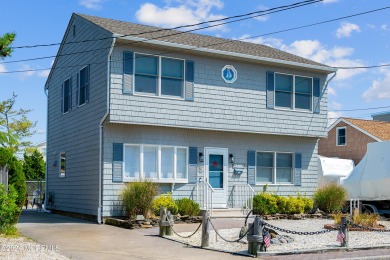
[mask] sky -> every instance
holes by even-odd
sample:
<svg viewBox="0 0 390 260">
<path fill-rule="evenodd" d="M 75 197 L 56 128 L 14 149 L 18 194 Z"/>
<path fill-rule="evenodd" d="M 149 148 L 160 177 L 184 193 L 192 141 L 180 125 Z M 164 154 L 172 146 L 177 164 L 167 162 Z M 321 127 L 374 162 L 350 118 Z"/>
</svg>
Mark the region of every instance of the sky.
<svg viewBox="0 0 390 260">
<path fill-rule="evenodd" d="M 34 0 L 2 0 L 2 8 L 0 18 L 0 35 L 14 31 L 17 35 L 13 44 L 14 50 L 12 56 L 0 61 L 0 101 L 10 98 L 14 92 L 17 96 L 16 107 L 34 110 L 28 116 L 30 120 L 37 121 L 36 134 L 29 140 L 36 144 L 46 140 L 47 99 L 43 89 L 48 75 L 59 46 L 28 48 L 16 48 L 23 46 L 42 44 L 60 43 L 64 34 L 72 13 L 80 13 L 131 22 L 168 28 L 209 21 L 296 3 L 303 0 L 158 0 L 147 1 L 143 0 Z M 390 6 L 390 2 L 386 0 L 324 0 L 324 1 L 284 11 L 261 16 L 251 16 L 244 20 L 204 29 L 197 27 L 197 33 L 264 44 L 331 66 L 342 67 L 357 67 L 390 64 L 390 8 L 379 11 L 285 32 L 276 32 L 344 17 Z M 340 116 L 367 119 L 371 119 L 372 114 L 390 111 L 390 66 L 366 69 L 339 70 L 328 86 L 329 124 Z M 50 58 L 26 61 L 22 60 L 44 57 Z"/>
</svg>

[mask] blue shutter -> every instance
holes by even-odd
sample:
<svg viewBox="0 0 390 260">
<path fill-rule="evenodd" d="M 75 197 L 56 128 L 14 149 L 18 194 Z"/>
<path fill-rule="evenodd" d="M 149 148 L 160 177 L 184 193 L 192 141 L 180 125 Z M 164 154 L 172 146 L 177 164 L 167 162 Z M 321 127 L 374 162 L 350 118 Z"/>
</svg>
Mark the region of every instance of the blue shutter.
<svg viewBox="0 0 390 260">
<path fill-rule="evenodd" d="M 195 74 L 194 69 L 194 61 L 187 60 L 186 62 L 186 66 L 185 85 L 185 99 L 189 101 L 194 101 L 194 78 Z"/>
<path fill-rule="evenodd" d="M 88 65 L 86 69 L 86 87 L 85 85 L 86 90 L 84 91 L 86 91 L 85 96 L 86 94 L 86 104 L 89 100 L 89 96 L 90 84 L 90 66 Z"/>
<path fill-rule="evenodd" d="M 133 94 L 133 75 L 134 65 L 133 67 L 134 61 L 134 57 L 133 59 L 134 53 L 132 52 L 126 51 L 124 52 L 123 53 L 123 93 L 132 94 Z"/>
<path fill-rule="evenodd" d="M 112 181 L 115 182 L 123 182 L 123 143 L 114 143 L 113 146 L 113 162 Z"/>
<path fill-rule="evenodd" d="M 302 159 L 302 154 L 300 153 L 295 153 L 295 161 L 294 178 L 294 185 L 299 186 L 301 186 L 301 177 Z"/>
<path fill-rule="evenodd" d="M 316 113 L 320 113 L 320 102 L 321 100 L 320 95 L 321 97 L 320 90 L 320 79 L 318 78 L 314 78 L 313 81 L 313 107 L 314 105 L 313 112 Z"/>
<path fill-rule="evenodd" d="M 256 183 L 256 151 L 248 151 L 247 154 L 247 161 L 248 167 L 247 172 L 248 184 L 253 185 L 257 184 Z"/>
<path fill-rule="evenodd" d="M 77 77 L 76 88 L 76 107 L 80 106 L 79 105 L 79 99 L 80 83 L 80 73 L 77 73 Z"/>
<path fill-rule="evenodd" d="M 197 171 L 198 161 L 198 148 L 196 147 L 189 147 L 189 162 L 188 179 L 188 183 L 197 183 L 198 181 Z"/>
<path fill-rule="evenodd" d="M 267 103 L 266 107 L 269 108 L 273 109 L 274 107 L 274 99 L 275 101 L 274 92 L 274 88 L 275 84 L 274 79 L 274 72 L 266 72 L 266 90 L 267 88 L 266 95 Z"/>
<path fill-rule="evenodd" d="M 61 107 L 61 113 L 64 113 L 64 82 L 61 86 L 61 103 L 60 101 L 61 105 L 60 103 Z"/>
<path fill-rule="evenodd" d="M 69 80 L 69 95 L 68 102 L 69 100 L 68 104 L 69 110 L 67 111 L 71 111 L 72 109 L 72 83 L 73 79 L 72 76 Z"/>
</svg>

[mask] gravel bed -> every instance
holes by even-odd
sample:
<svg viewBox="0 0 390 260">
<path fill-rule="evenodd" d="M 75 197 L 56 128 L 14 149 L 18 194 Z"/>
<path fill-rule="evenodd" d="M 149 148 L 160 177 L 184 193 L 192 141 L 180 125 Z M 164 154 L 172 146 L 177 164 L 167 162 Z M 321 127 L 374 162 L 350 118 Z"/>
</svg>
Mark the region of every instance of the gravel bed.
<svg viewBox="0 0 390 260">
<path fill-rule="evenodd" d="M 0 235 L 0 259 L 18 259 L 34 260 L 51 259 L 55 259 L 64 260 L 68 258 L 59 254 L 60 248 L 58 245 L 42 245 L 23 237 L 13 238 L 7 238 Z"/>
<path fill-rule="evenodd" d="M 306 250 L 329 248 L 335 248 L 340 247 L 340 243 L 336 241 L 337 231 L 331 231 L 331 232 L 319 235 L 298 235 L 288 234 L 277 231 L 278 235 L 286 235 L 294 239 L 293 243 L 273 244 L 267 249 L 267 252 L 281 253 L 284 252 L 292 252 Z M 383 232 L 351 231 L 349 234 L 349 248 L 376 246 L 386 245 L 390 246 L 390 232 Z M 304 220 L 270 220 L 266 222 L 274 226 L 294 231 L 318 231 L 323 230 L 324 224 L 332 224 L 334 220 L 324 219 L 306 219 Z M 241 240 L 240 242 L 232 243 L 224 241 L 216 235 L 215 231 L 211 227 L 210 236 L 210 244 L 209 248 L 217 250 L 238 253 L 247 254 L 247 249 L 248 247 L 246 237 Z M 190 238 L 182 238 L 174 234 L 171 238 L 180 242 L 195 246 L 200 246 L 201 240 L 201 228 L 200 231 Z M 234 228 L 232 229 L 221 229 L 217 231 L 225 238 L 229 240 L 234 240 L 238 238 L 240 232 L 240 228 Z M 379 221 L 380 224 L 384 225 L 386 229 L 390 229 L 390 225 L 389 221 Z M 183 236 L 189 235 L 193 232 L 178 233 Z"/>
</svg>

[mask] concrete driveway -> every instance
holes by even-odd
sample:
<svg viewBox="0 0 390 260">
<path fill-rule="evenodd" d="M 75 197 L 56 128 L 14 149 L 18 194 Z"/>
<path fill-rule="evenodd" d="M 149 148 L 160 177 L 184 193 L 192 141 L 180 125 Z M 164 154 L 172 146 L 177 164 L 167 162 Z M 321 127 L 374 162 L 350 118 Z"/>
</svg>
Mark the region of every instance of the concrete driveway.
<svg viewBox="0 0 390 260">
<path fill-rule="evenodd" d="M 179 243 L 158 237 L 158 228 L 143 230 L 131 230 L 119 228 L 107 225 L 101 225 L 77 219 L 46 213 L 39 213 L 35 211 L 24 211 L 20 218 L 18 226 L 21 233 L 30 238 L 43 245 L 59 245 L 60 249 L 59 253 L 72 259 L 91 259 L 95 260 L 102 259 L 190 259 L 249 259 L 247 257 L 189 247 Z"/>
</svg>

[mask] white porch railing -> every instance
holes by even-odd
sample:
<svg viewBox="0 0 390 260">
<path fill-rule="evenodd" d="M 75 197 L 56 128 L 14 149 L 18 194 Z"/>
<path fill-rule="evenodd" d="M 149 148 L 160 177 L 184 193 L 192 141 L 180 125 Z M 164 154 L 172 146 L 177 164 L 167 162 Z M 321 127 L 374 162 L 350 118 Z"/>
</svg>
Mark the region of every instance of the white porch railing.
<svg viewBox="0 0 390 260">
<path fill-rule="evenodd" d="M 212 216 L 213 200 L 213 194 L 214 190 L 208 182 L 200 182 L 196 184 L 195 185 L 195 201 L 199 204 L 201 209 L 206 210 L 210 212 L 210 216 Z"/>
<path fill-rule="evenodd" d="M 251 186 L 249 184 L 245 183 L 246 184 L 235 184 L 233 187 L 233 197 L 232 195 L 233 201 L 233 208 L 238 208 L 242 209 L 242 210 L 245 215 L 249 213 L 253 208 L 253 198 L 255 194 L 255 192 Z"/>
</svg>

